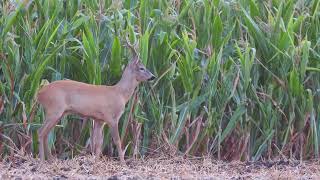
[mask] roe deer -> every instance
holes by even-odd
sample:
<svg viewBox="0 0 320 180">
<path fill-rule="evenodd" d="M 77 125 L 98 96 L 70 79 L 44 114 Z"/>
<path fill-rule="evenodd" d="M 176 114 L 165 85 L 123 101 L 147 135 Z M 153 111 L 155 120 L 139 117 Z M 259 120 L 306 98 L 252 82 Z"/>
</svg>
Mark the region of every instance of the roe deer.
<svg viewBox="0 0 320 180">
<path fill-rule="evenodd" d="M 63 80 L 55 81 L 47 85 L 40 89 L 37 95 L 37 103 L 41 104 L 45 111 L 45 120 L 42 127 L 38 131 L 40 160 L 45 160 L 45 154 L 49 160 L 52 156 L 48 144 L 48 133 L 59 121 L 64 115 L 71 114 L 76 114 L 86 118 L 92 118 L 94 121 L 94 126 L 91 139 L 91 145 L 95 155 L 101 155 L 101 148 L 103 140 L 102 129 L 104 123 L 108 125 L 110 129 L 112 138 L 117 148 L 121 164 L 124 163 L 124 153 L 122 149 L 118 129 L 118 123 L 126 104 L 131 97 L 139 83 L 145 81 L 153 80 L 155 77 L 140 61 L 136 53 L 135 55 L 126 67 L 119 82 L 113 86 L 97 85 L 88 84 L 71 80 Z"/>
</svg>

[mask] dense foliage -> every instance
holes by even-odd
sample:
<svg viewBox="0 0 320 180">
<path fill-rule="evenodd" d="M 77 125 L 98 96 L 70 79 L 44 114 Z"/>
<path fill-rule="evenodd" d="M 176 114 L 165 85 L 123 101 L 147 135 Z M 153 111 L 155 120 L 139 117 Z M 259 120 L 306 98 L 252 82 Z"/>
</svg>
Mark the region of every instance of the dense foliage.
<svg viewBox="0 0 320 180">
<path fill-rule="evenodd" d="M 0 1 L 0 55 L 1 63 L 0 80 L 0 90 L 2 97 L 0 103 L 0 154 L 21 153 L 37 154 L 37 130 L 43 122 L 44 113 L 40 107 L 31 123 L 29 118 L 35 95 L 40 86 L 52 81 L 66 78 L 94 84 L 115 84 L 121 76 L 122 70 L 132 56 L 125 44 L 125 37 L 129 36 L 130 42 L 138 42 L 141 61 L 158 77 L 155 82 L 142 84 L 132 100 L 128 104 L 119 126 L 124 146 L 127 146 L 126 156 L 140 155 L 157 152 L 161 150 L 172 150 L 189 155 L 211 155 L 217 158 L 226 159 L 256 160 L 263 158 L 283 156 L 299 158 L 319 157 L 320 114 L 320 0 L 314 0 L 185 0 L 126 0 L 122 1 L 100 0 L 21 0 L 21 4 L 13 0 Z M 77 116 L 73 115 L 64 118 L 49 135 L 49 145 L 59 157 L 71 157 L 84 150 L 88 143 L 90 133 L 91 121 L 83 121 Z M 110 155 L 115 151 L 105 126 L 104 153 Z"/>
</svg>

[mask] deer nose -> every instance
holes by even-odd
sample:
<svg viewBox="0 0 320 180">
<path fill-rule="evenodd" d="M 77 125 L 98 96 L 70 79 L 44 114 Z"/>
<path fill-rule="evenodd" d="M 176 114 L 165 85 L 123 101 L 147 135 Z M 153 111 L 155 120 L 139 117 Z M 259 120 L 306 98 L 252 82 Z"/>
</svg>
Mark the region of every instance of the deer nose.
<svg viewBox="0 0 320 180">
<path fill-rule="evenodd" d="M 148 79 L 148 81 L 152 81 L 153 80 L 156 78 L 153 74 L 152 77 Z"/>
</svg>

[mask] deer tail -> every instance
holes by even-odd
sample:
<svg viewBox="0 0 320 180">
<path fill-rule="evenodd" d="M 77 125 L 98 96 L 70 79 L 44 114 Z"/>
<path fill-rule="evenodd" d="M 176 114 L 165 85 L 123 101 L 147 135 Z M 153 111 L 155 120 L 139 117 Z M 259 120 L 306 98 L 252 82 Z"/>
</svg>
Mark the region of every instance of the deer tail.
<svg viewBox="0 0 320 180">
<path fill-rule="evenodd" d="M 41 91 L 38 91 L 38 93 L 36 95 L 35 101 L 33 105 L 32 106 L 29 120 L 30 124 L 33 120 L 36 112 L 37 107 L 39 104 L 38 99 L 39 101 L 39 94 L 41 94 Z M 45 85 L 49 84 L 49 82 L 43 81 L 41 81 L 40 87 L 47 86 Z"/>
</svg>

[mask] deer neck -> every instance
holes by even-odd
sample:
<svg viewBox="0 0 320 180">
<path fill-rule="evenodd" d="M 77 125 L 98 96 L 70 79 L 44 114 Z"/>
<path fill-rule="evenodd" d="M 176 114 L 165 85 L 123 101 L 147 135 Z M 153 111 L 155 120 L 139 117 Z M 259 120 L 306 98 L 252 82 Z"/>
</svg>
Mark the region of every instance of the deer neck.
<svg viewBox="0 0 320 180">
<path fill-rule="evenodd" d="M 119 90 L 119 92 L 125 101 L 126 103 L 130 99 L 133 94 L 135 89 L 138 85 L 139 83 L 131 74 L 128 69 L 125 69 L 124 73 L 123 73 L 122 77 L 118 83 L 117 82 L 116 86 Z"/>
</svg>

